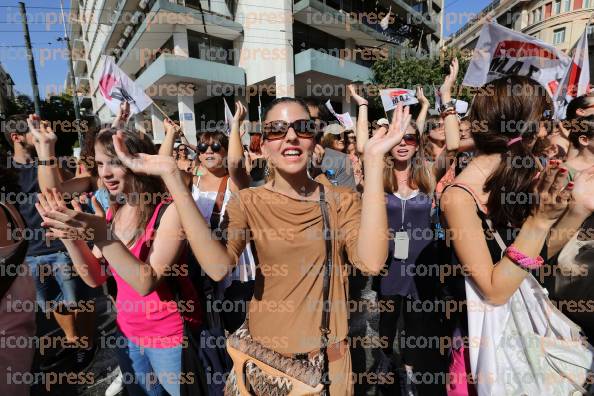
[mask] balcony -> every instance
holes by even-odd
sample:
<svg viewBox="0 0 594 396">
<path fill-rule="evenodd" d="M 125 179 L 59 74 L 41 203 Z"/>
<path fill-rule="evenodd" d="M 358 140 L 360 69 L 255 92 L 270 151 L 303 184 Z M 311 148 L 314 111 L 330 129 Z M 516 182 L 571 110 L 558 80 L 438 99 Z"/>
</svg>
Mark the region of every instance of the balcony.
<svg viewBox="0 0 594 396">
<path fill-rule="evenodd" d="M 366 46 L 380 46 L 387 42 L 398 45 L 408 39 L 417 42 L 422 29 L 418 29 L 411 25 L 406 23 L 406 16 L 398 15 L 393 7 L 394 15 L 398 20 L 385 30 L 381 28 L 379 21 L 370 14 L 366 14 L 362 4 L 358 1 L 334 0 L 296 0 L 293 9 L 295 20 L 345 40 L 354 40 L 359 44 Z M 358 14 L 360 18 L 354 18 L 351 13 Z"/>
<path fill-rule="evenodd" d="M 347 81 L 369 81 L 372 77 L 372 73 L 370 69 L 353 62 L 341 59 L 314 49 L 309 49 L 295 55 L 295 75 L 308 74 L 319 74 Z"/>
<path fill-rule="evenodd" d="M 90 83 L 88 78 L 86 77 L 75 77 L 75 80 L 76 92 L 79 97 L 90 97 Z"/>
<path fill-rule="evenodd" d="M 159 89 L 163 87 L 171 87 L 181 82 L 193 84 L 196 88 L 194 94 L 196 103 L 213 96 L 204 87 L 219 84 L 222 86 L 245 86 L 245 73 L 243 69 L 235 66 L 199 59 L 182 57 L 168 54 L 163 54 L 147 67 L 136 79 L 136 83 L 145 90 L 152 86 L 156 86 L 156 90 L 157 94 L 153 96 L 154 98 L 165 99 L 174 94 L 168 94 L 163 90 Z"/>
<path fill-rule="evenodd" d="M 222 38 L 232 41 L 239 37 L 243 30 L 242 25 L 225 16 L 206 12 L 202 13 L 196 9 L 181 4 L 173 3 L 168 0 L 150 0 L 147 7 L 151 7 L 149 12 L 143 14 L 139 19 L 123 29 L 119 41 L 111 46 L 115 51 L 116 60 L 127 73 L 132 74 L 138 71 L 147 55 L 157 51 L 166 41 L 170 39 L 177 26 L 189 26 L 195 31 L 201 32 L 209 36 Z M 183 3 L 188 5 L 188 0 Z M 145 15 L 150 14 L 150 18 Z M 143 50 L 144 54 L 139 51 Z M 217 11 L 225 11 L 221 9 Z"/>
</svg>

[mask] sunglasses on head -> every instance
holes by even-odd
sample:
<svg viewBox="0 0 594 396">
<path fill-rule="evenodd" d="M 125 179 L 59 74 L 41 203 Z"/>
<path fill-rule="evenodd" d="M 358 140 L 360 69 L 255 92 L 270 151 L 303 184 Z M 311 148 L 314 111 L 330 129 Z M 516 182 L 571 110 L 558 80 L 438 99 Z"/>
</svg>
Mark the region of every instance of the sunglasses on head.
<svg viewBox="0 0 594 396">
<path fill-rule="evenodd" d="M 206 152 L 210 146 L 212 152 L 217 153 L 222 149 L 222 145 L 220 143 L 216 142 L 211 144 L 201 143 L 197 146 L 198 151 L 201 153 L 206 153 Z"/>
<path fill-rule="evenodd" d="M 372 123 L 372 128 L 375 129 L 373 130 L 378 129 L 382 127 L 388 128 L 388 125 L 384 124 L 379 124 L 375 121 L 373 122 Z"/>
<path fill-rule="evenodd" d="M 277 140 L 285 138 L 290 128 L 293 128 L 297 136 L 304 139 L 311 139 L 317 134 L 317 128 L 314 120 L 297 120 L 291 123 L 280 120 L 265 123 L 263 127 L 263 138 L 266 140 Z"/>
<path fill-rule="evenodd" d="M 412 134 L 405 134 L 402 139 L 403 142 L 407 145 L 413 146 L 418 144 L 418 139 L 416 135 Z"/>
</svg>

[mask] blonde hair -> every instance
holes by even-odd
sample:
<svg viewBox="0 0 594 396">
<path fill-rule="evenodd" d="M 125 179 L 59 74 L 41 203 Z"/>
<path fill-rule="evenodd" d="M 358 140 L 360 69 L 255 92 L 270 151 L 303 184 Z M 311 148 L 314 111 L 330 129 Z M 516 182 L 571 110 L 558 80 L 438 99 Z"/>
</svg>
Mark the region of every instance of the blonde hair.
<svg viewBox="0 0 594 396">
<path fill-rule="evenodd" d="M 421 135 L 415 123 L 411 122 L 411 126 L 414 130 L 417 137 L 418 146 L 416 152 L 411 159 L 411 163 L 409 177 L 409 187 L 413 189 L 417 189 L 426 194 L 431 194 L 434 192 L 436 183 L 430 168 L 431 166 L 430 162 L 427 158 L 424 140 Z M 394 171 L 395 159 L 389 152 L 385 157 L 386 165 L 384 168 L 384 191 L 387 193 L 394 193 L 398 191 L 398 185 L 395 179 Z"/>
</svg>

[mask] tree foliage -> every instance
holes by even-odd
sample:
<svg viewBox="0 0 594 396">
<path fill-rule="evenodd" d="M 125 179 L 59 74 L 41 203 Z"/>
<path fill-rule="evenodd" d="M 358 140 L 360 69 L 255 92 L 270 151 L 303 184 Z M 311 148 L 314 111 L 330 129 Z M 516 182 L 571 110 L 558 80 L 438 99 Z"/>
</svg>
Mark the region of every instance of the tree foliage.
<svg viewBox="0 0 594 396">
<path fill-rule="evenodd" d="M 418 85 L 423 86 L 425 96 L 429 99 L 432 105 L 435 103 L 434 92 L 434 87 L 438 89 L 443 82 L 445 76 L 449 71 L 450 59 L 445 60 L 437 57 L 429 58 L 406 57 L 404 58 L 392 58 L 385 60 L 378 60 L 373 64 L 372 69 L 374 77 L 372 83 L 381 88 L 402 88 L 415 90 Z M 468 59 L 459 59 L 460 63 L 460 71 L 458 76 L 457 87 L 458 95 L 454 94 L 456 98 L 470 102 L 471 98 L 467 90 L 460 90 L 461 84 L 469 63 Z M 374 99 L 375 104 L 381 107 L 381 100 L 378 94 Z"/>
</svg>

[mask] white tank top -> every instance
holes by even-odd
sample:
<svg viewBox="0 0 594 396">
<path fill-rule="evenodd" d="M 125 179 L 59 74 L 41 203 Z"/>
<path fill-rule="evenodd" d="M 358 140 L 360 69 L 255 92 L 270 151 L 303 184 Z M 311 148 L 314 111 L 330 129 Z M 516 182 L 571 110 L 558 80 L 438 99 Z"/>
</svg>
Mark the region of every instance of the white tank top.
<svg viewBox="0 0 594 396">
<path fill-rule="evenodd" d="M 243 282 L 254 280 L 256 275 L 255 261 L 251 249 L 250 244 L 247 244 L 245 249 L 239 258 L 237 265 L 231 274 L 230 274 L 218 284 L 223 287 L 219 290 L 222 291 L 235 280 Z M 210 219 L 214 209 L 218 191 L 199 191 L 200 176 L 197 183 L 192 185 L 192 197 L 205 220 L 210 226 Z M 226 209 L 227 204 L 232 195 L 230 187 L 231 179 L 228 178 L 221 209 L 219 224 L 222 220 Z"/>
</svg>

